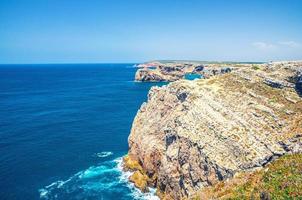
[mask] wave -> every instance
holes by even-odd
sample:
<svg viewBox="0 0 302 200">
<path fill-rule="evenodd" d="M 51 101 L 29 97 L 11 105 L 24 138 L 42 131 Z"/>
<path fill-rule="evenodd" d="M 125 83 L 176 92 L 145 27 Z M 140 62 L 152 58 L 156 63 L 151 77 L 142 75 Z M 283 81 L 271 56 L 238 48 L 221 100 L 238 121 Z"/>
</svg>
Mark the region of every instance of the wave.
<svg viewBox="0 0 302 200">
<path fill-rule="evenodd" d="M 96 153 L 95 156 L 101 158 L 103 158 L 113 155 L 113 152 L 107 152 L 103 151 L 105 152 Z"/>
<path fill-rule="evenodd" d="M 65 180 L 59 180 L 52 183 L 46 186 L 39 190 L 40 195 L 40 199 L 49 200 L 56 200 L 81 199 L 94 199 L 98 200 L 105 199 L 121 199 L 150 200 L 160 200 L 155 194 L 156 190 L 149 187 L 150 192 L 146 193 L 143 193 L 134 186 L 134 184 L 129 182 L 128 178 L 131 176 L 132 172 L 124 172 L 122 169 L 122 158 L 117 158 L 117 159 L 109 161 L 104 162 L 97 166 L 92 166 L 85 170 L 81 171 L 77 173 Z"/>
<path fill-rule="evenodd" d="M 135 199 L 142 200 L 159 200 L 159 198 L 160 197 L 156 196 L 156 189 L 149 187 L 149 192 L 144 193 L 134 186 L 134 183 L 132 183 L 129 181 L 129 177 L 133 174 L 133 172 L 127 171 L 123 171 L 122 162 L 122 158 L 121 158 L 117 160 L 117 169 L 121 172 L 120 181 L 126 183 L 128 188 L 131 190 L 133 198 Z"/>
</svg>

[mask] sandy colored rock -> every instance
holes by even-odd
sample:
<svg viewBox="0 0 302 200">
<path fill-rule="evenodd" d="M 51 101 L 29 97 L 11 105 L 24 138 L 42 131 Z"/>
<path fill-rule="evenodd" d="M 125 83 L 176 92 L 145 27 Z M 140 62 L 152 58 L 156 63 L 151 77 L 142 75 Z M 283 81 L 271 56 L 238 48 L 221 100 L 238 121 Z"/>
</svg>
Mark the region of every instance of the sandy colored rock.
<svg viewBox="0 0 302 200">
<path fill-rule="evenodd" d="M 239 67 L 237 63 L 232 65 L 223 63 L 209 64 L 205 65 L 200 63 L 176 62 L 165 63 L 157 62 L 150 62 L 138 65 L 138 69 L 135 75 L 135 80 L 145 82 L 171 82 L 179 80 L 184 79 L 186 74 L 197 74 L 201 75 L 206 78 L 231 72 L 234 69 Z M 246 67 L 251 65 L 245 65 Z"/>
<path fill-rule="evenodd" d="M 260 69 L 248 68 L 243 68 L 224 75 L 212 77 L 208 79 L 191 81 L 183 80 L 177 81 L 161 87 L 152 87 L 149 93 L 147 103 L 143 103 L 134 120 L 129 138 L 129 156 L 138 163 L 147 176 L 155 178 L 154 182 L 162 199 L 166 196 L 176 199 L 181 199 L 189 197 L 202 188 L 232 177 L 238 172 L 255 170 L 261 168 L 273 160 L 285 154 L 296 152 L 301 152 L 302 124 L 302 104 L 297 87 L 299 74 L 302 64 L 297 62 L 277 63 L 264 66 Z M 282 87 L 274 87 L 274 84 L 267 84 L 267 80 L 273 80 L 279 83 L 284 83 Z"/>
<path fill-rule="evenodd" d="M 148 177 L 140 172 L 141 171 L 136 171 L 130 176 L 129 181 L 134 183 L 135 186 L 141 190 L 141 191 L 146 192 L 148 191 L 148 187 L 147 187 L 148 185 L 147 180 L 148 182 Z"/>
<path fill-rule="evenodd" d="M 138 171 L 142 172 L 143 170 L 141 166 L 135 158 L 134 160 L 131 156 L 127 155 L 123 157 L 123 168 L 126 170 L 134 171 Z"/>
</svg>

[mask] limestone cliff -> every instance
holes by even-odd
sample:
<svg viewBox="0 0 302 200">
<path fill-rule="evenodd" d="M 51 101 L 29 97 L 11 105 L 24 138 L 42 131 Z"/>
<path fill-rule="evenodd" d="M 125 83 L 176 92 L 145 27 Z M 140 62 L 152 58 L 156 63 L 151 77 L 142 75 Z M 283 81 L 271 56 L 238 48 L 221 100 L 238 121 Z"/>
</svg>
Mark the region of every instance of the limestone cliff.
<svg viewBox="0 0 302 200">
<path fill-rule="evenodd" d="M 226 64 L 209 64 L 205 65 L 198 63 L 171 63 L 149 62 L 151 63 L 146 63 L 138 65 L 138 69 L 135 75 L 135 80 L 145 82 L 162 82 L 160 81 L 172 82 L 177 80 L 184 79 L 185 75 L 189 73 L 199 74 L 206 78 L 216 75 L 224 74 L 229 72 L 233 69 L 235 69 L 243 64 L 238 65 L 238 64 L 234 65 Z M 243 65 L 246 66 L 251 66 L 249 65 Z"/>
<path fill-rule="evenodd" d="M 302 100 L 297 91 L 301 89 L 301 69 L 302 63 L 296 62 L 286 62 L 263 65 L 259 68 L 243 68 L 224 75 L 194 81 L 180 80 L 161 87 L 152 87 L 149 93 L 147 103 L 143 103 L 134 120 L 129 138 L 129 152 L 127 160 L 136 163 L 136 167 L 128 168 L 139 172 L 144 179 L 146 184 L 156 187 L 161 198 L 180 199 L 191 197 L 202 188 L 232 177 L 238 172 L 249 171 L 262 167 L 276 158 L 285 154 L 301 152 L 302 148 Z"/>
</svg>

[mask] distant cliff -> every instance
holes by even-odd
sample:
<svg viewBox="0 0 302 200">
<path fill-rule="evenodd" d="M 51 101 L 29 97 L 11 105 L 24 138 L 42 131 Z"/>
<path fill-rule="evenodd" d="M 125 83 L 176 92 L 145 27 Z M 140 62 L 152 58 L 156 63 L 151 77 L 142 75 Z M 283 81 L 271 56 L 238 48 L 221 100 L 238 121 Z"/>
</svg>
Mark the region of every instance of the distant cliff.
<svg viewBox="0 0 302 200">
<path fill-rule="evenodd" d="M 262 168 L 275 159 L 285 154 L 297 153 L 302 151 L 302 100 L 298 93 L 301 86 L 301 75 L 302 63 L 296 62 L 281 62 L 240 68 L 224 75 L 192 81 L 180 80 L 161 87 L 152 87 L 149 93 L 147 103 L 143 103 L 134 120 L 129 138 L 129 152 L 124 161 L 126 169 L 136 171 L 130 180 L 142 190 L 147 190 L 147 186 L 157 187 L 158 195 L 163 199 L 181 199 L 194 196 L 196 192 L 208 186 L 214 185 L 221 181 L 234 177 L 237 173 L 251 171 Z"/>
<path fill-rule="evenodd" d="M 201 75 L 205 78 L 208 78 L 212 76 L 228 73 L 235 69 L 245 67 L 249 67 L 253 65 L 253 64 L 228 63 L 211 63 L 203 64 L 205 63 L 183 62 L 167 62 L 163 63 L 159 62 L 148 62 L 138 65 L 138 69 L 135 75 L 135 80 L 145 82 L 162 82 L 160 81 L 170 82 L 182 79 L 185 79 L 186 74 L 197 74 Z M 257 65 L 262 65 L 261 63 Z"/>
</svg>

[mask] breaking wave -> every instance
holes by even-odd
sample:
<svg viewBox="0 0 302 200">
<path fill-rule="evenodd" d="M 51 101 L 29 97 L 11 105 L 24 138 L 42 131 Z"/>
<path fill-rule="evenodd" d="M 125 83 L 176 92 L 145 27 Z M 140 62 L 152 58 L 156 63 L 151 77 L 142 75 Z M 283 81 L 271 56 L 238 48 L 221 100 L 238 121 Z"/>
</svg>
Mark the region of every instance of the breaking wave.
<svg viewBox="0 0 302 200">
<path fill-rule="evenodd" d="M 96 153 L 95 156 L 100 158 L 104 158 L 112 155 L 114 154 L 111 152 L 99 152 L 101 153 Z"/>
<path fill-rule="evenodd" d="M 97 200 L 110 199 L 121 199 L 126 200 L 130 199 L 143 200 L 156 200 L 160 199 L 155 195 L 156 190 L 151 188 L 149 193 L 143 193 L 134 186 L 134 184 L 128 181 L 129 176 L 131 176 L 132 172 L 124 172 L 122 169 L 122 158 L 117 158 L 117 159 L 109 161 L 104 162 L 97 166 L 92 166 L 85 170 L 79 172 L 75 174 L 69 178 L 65 180 L 59 180 L 54 182 L 49 185 L 44 187 L 39 190 L 40 195 L 40 199 L 47 200 L 56 200 L 81 199 L 93 199 Z"/>
</svg>

